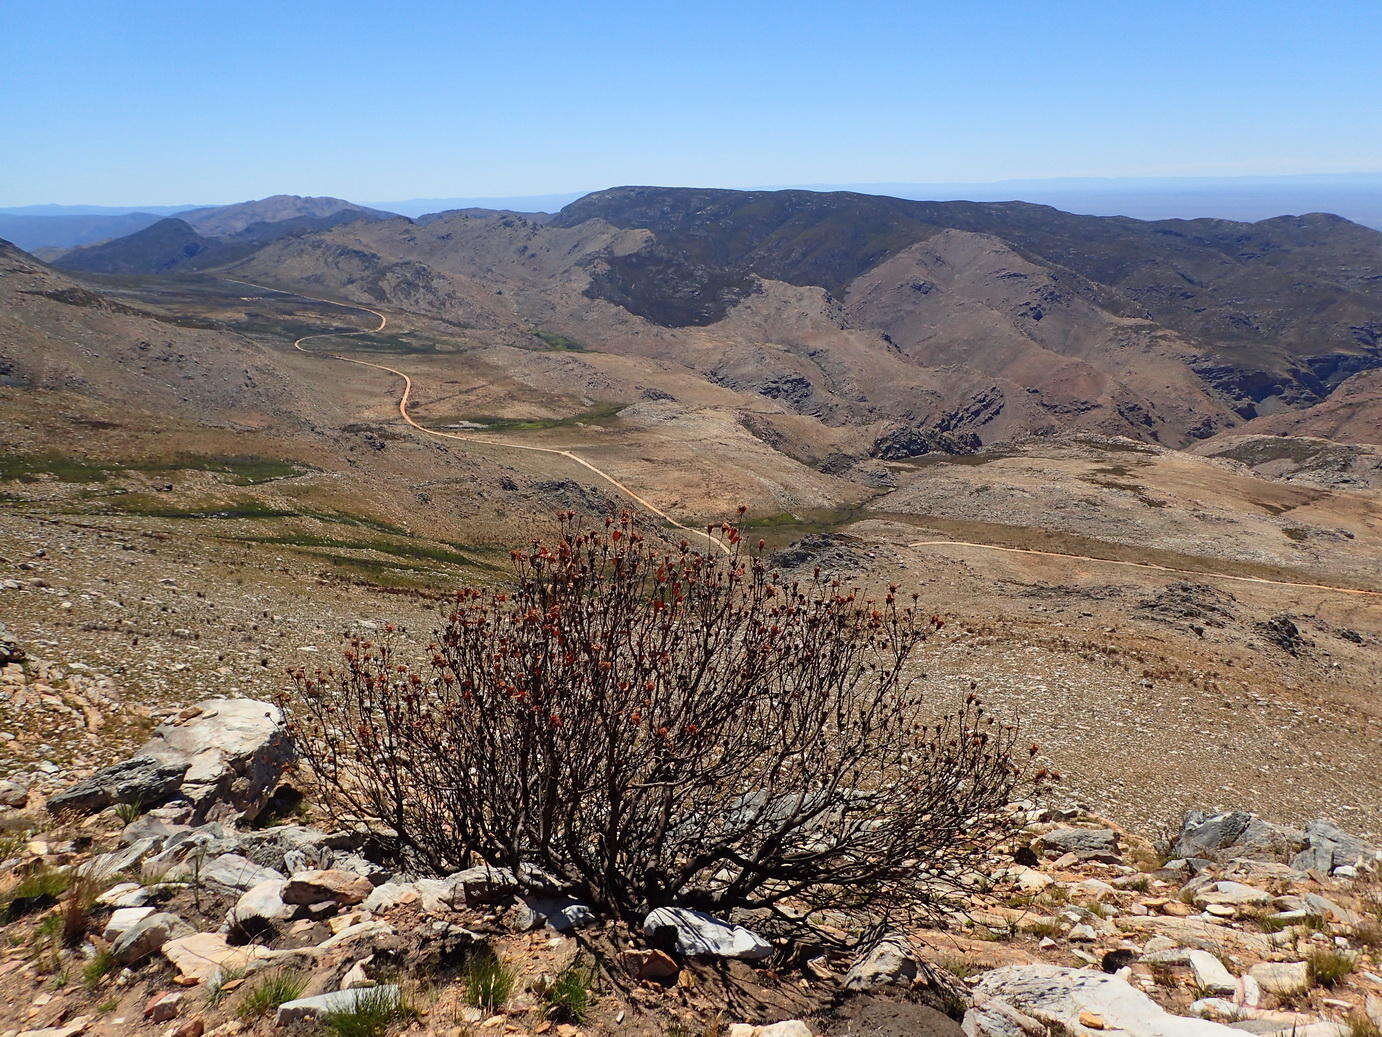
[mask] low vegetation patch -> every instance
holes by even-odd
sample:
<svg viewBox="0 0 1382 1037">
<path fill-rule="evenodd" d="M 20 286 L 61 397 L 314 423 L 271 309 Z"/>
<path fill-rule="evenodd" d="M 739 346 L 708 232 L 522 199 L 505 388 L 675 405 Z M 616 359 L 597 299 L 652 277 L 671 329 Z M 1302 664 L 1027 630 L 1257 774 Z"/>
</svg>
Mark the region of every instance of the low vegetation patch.
<svg viewBox="0 0 1382 1037">
<path fill-rule="evenodd" d="M 1355 970 L 1355 961 L 1352 955 L 1330 948 L 1315 948 L 1309 953 L 1306 959 L 1312 984 L 1332 988 Z"/>
<path fill-rule="evenodd" d="M 306 986 L 307 976 L 291 971 L 277 971 L 263 975 L 247 989 L 236 1009 L 237 1015 L 246 1022 L 252 1022 L 265 1016 L 287 1002 L 299 998 Z"/>
<path fill-rule="evenodd" d="M 789 927 L 814 930 L 817 913 L 878 910 L 933 919 L 964 903 L 996 840 L 1013 835 L 1008 805 L 1028 777 L 1025 763 L 1033 754 L 972 695 L 948 716 L 930 710 L 912 663 L 919 646 L 943 621 L 890 592 L 875 601 L 822 577 L 795 583 L 778 576 L 726 525 L 721 535 L 735 547 L 731 558 L 654 550 L 625 516 L 583 531 L 568 512 L 558 541 L 514 554 L 517 589 L 460 591 L 416 666 L 385 623 L 383 641 L 353 639 L 335 673 L 295 670 L 295 692 L 283 698 L 323 810 L 378 818 L 398 833 L 402 856 L 410 866 L 444 875 L 479 859 L 510 870 L 535 893 L 545 872 L 591 906 L 633 923 L 657 906 L 764 910 Z"/>
<path fill-rule="evenodd" d="M 577 962 L 568 965 L 542 992 L 543 1012 L 547 1019 L 557 1023 L 580 1024 L 586 1019 L 593 1003 L 594 970 Z"/>
<path fill-rule="evenodd" d="M 405 995 L 392 987 L 365 989 L 356 999 L 352 1008 L 326 1013 L 320 1020 L 321 1030 L 336 1037 L 383 1037 L 393 1026 L 411 1019 L 415 1012 Z"/>
<path fill-rule="evenodd" d="M 517 972 L 491 949 L 487 947 L 476 950 L 467 960 L 460 975 L 465 1002 L 491 1012 L 501 1008 L 513 994 L 517 981 Z"/>
</svg>

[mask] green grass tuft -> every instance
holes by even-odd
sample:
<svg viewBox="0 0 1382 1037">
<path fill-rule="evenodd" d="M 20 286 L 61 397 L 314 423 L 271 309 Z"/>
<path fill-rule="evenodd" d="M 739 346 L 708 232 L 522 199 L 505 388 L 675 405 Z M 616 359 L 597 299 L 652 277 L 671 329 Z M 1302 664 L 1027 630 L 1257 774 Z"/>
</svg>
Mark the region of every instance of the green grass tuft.
<svg viewBox="0 0 1382 1037">
<path fill-rule="evenodd" d="M 381 1037 L 394 1025 L 406 1021 L 415 1014 L 406 997 L 387 988 L 370 988 L 362 991 L 356 999 L 354 1008 L 327 1013 L 320 1019 L 320 1026 L 324 1031 L 337 1037 Z"/>
<path fill-rule="evenodd" d="M 516 972 L 513 967 L 507 964 L 490 948 L 482 948 L 473 953 L 462 968 L 461 979 L 466 1002 L 489 1011 L 494 1011 L 503 1006 L 512 994 L 516 985 Z"/>
<path fill-rule="evenodd" d="M 574 962 L 565 968 L 543 992 L 544 1015 L 553 1022 L 579 1024 L 588 1016 L 594 1000 L 593 987 L 595 976 L 592 969 Z"/>
<path fill-rule="evenodd" d="M 252 1022 L 275 1010 L 283 1003 L 300 998 L 308 980 L 304 975 L 291 971 L 267 973 L 248 989 L 235 1010 L 242 1021 Z"/>
<path fill-rule="evenodd" d="M 1329 948 L 1318 948 L 1311 950 L 1306 959 L 1312 984 L 1332 988 L 1355 969 L 1355 961 L 1352 955 Z"/>
</svg>

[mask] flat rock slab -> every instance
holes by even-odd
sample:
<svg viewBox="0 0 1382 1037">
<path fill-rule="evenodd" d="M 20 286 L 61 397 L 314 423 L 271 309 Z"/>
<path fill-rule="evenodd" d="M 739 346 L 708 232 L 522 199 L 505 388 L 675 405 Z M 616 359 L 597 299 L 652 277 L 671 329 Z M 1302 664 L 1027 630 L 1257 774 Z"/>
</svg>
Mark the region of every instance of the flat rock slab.
<svg viewBox="0 0 1382 1037">
<path fill-rule="evenodd" d="M 195 933 L 172 940 L 162 946 L 162 952 L 176 968 L 183 979 L 196 983 L 204 983 L 214 978 L 224 970 L 247 970 L 258 961 L 271 959 L 275 953 L 259 946 L 231 947 L 223 934 L 216 933 Z"/>
<path fill-rule="evenodd" d="M 1061 853 L 1117 853 L 1117 835 L 1113 830 L 1105 828 L 1085 828 L 1067 827 L 1053 830 L 1038 837 L 1038 841 L 1046 850 Z"/>
<path fill-rule="evenodd" d="M 401 997 L 399 989 L 396 985 L 380 985 L 382 986 L 344 989 L 286 1002 L 279 1006 L 275 1020 L 280 1026 L 303 1020 L 314 1020 L 330 1013 L 352 1011 L 363 1003 L 397 1005 Z"/>
<path fill-rule="evenodd" d="M 1305 961 L 1299 962 L 1267 962 L 1256 964 L 1250 968 L 1249 974 L 1264 991 L 1281 996 L 1290 996 L 1302 993 L 1310 988 L 1309 966 Z"/>
<path fill-rule="evenodd" d="M 1193 918 L 1180 918 L 1168 916 L 1126 916 L 1117 919 L 1115 924 L 1122 930 L 1157 934 L 1168 938 L 1185 947 L 1198 948 L 1217 955 L 1243 953 L 1260 958 L 1268 957 L 1273 952 L 1273 944 L 1267 936 L 1243 931 Z"/>
<path fill-rule="evenodd" d="M 1214 1022 L 1173 1015 L 1122 979 L 1107 974 L 1043 964 L 1004 967 L 981 975 L 973 990 L 974 1006 L 966 1013 L 963 1028 L 968 1037 L 1018 1037 L 1023 1034 L 1044 1032 L 1072 1037 L 1097 1037 L 1108 1031 L 1121 1031 L 1130 1037 L 1242 1037 L 1241 1032 Z"/>
</svg>

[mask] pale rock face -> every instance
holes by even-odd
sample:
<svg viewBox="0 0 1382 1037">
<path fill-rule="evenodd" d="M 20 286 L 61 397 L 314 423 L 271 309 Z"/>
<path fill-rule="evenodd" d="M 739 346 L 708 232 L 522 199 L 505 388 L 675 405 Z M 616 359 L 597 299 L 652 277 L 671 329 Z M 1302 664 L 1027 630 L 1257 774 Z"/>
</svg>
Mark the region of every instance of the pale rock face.
<svg viewBox="0 0 1382 1037">
<path fill-rule="evenodd" d="M 259 946 L 231 947 L 223 934 L 216 933 L 193 933 L 163 944 L 161 951 L 179 972 L 181 978 L 192 983 L 203 983 L 215 978 L 223 969 L 248 970 L 255 962 L 272 958 L 275 953 Z"/>
<path fill-rule="evenodd" d="M 365 900 L 375 888 L 364 876 L 340 870 L 328 869 L 298 872 L 290 878 L 282 893 L 283 900 L 288 904 L 307 905 L 330 901 L 339 904 L 356 904 Z"/>
<path fill-rule="evenodd" d="M 1073 1037 L 1092 1037 L 1107 1030 L 1123 1031 L 1129 1037 L 1233 1037 L 1242 1033 L 1217 1023 L 1172 1015 L 1120 978 L 1090 971 L 1039 964 L 1003 967 L 982 975 L 973 990 L 974 1006 L 967 1012 L 962 1026 L 967 1037 L 1021 1037 L 1025 1034 L 1045 1032 Z"/>
<path fill-rule="evenodd" d="M 393 984 L 370 987 L 354 987 L 290 1001 L 279 1006 L 276 1021 L 281 1026 L 303 1020 L 313 1020 L 329 1013 L 353 1010 L 367 999 L 372 1002 L 397 1003 L 400 997 L 399 988 Z"/>
<path fill-rule="evenodd" d="M 883 985 L 896 982 L 909 983 L 917 976 L 919 963 L 904 938 L 889 933 L 866 950 L 852 965 L 844 980 L 844 985 L 847 990 L 859 991 L 870 990 Z"/>
<path fill-rule="evenodd" d="M 655 939 L 667 937 L 678 953 L 688 956 L 702 956 L 736 958 L 746 960 L 760 960 L 772 954 L 772 947 L 758 936 L 743 927 L 698 911 L 679 908 L 664 907 L 653 910 L 645 919 L 643 927 L 645 934 Z"/>
<path fill-rule="evenodd" d="M 1264 991 L 1281 996 L 1289 996 L 1301 993 L 1309 989 L 1310 984 L 1308 964 L 1303 961 L 1298 962 L 1264 962 L 1252 966 L 1249 971 L 1249 975 Z"/>
<path fill-rule="evenodd" d="M 813 1032 L 807 1024 L 799 1020 L 791 1020 L 767 1025 L 733 1024 L 726 1030 L 726 1037 L 813 1037 Z"/>
<path fill-rule="evenodd" d="M 116 941 L 139 922 L 155 913 L 154 907 L 128 907 L 115 910 L 102 931 L 102 938 L 111 943 Z"/>
<path fill-rule="evenodd" d="M 226 915 L 226 931 L 237 931 L 252 935 L 265 931 L 288 919 L 293 914 L 293 907 L 285 903 L 282 895 L 287 880 L 280 878 L 260 882 L 245 892 Z"/>
<path fill-rule="evenodd" d="M 175 721 L 158 727 L 133 758 L 104 769 L 50 799 L 49 810 L 92 813 L 119 802 L 157 805 L 176 799 L 188 804 L 194 824 L 222 818 L 250 821 L 258 815 L 294 754 L 281 710 L 271 704 L 249 699 L 209 699 L 182 712 Z"/>
</svg>

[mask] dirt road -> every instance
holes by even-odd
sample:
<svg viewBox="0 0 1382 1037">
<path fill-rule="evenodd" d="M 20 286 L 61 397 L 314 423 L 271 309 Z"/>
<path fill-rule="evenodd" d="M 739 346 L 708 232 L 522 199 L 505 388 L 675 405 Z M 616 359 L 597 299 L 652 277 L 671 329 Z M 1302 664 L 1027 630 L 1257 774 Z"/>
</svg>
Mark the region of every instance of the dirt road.
<svg viewBox="0 0 1382 1037">
<path fill-rule="evenodd" d="M 402 380 L 403 390 L 397 402 L 397 409 L 403 421 L 421 433 L 441 439 L 478 443 L 562 457 L 586 469 L 613 487 L 626 497 L 674 527 L 704 540 L 725 554 L 731 554 L 728 545 L 708 532 L 685 526 L 656 505 L 605 471 L 570 450 L 517 443 L 484 436 L 443 431 L 427 428 L 413 418 L 408 409 L 413 389 L 412 378 L 402 371 L 385 365 L 333 353 L 304 349 L 302 344 L 312 339 L 374 334 L 384 330 L 388 323 L 386 314 L 368 307 L 273 288 L 249 282 L 226 278 L 232 283 L 244 285 L 261 290 L 369 313 L 380 321 L 376 327 L 354 331 L 314 333 L 300 337 L 293 342 L 293 347 L 300 351 L 386 372 Z"/>
<path fill-rule="evenodd" d="M 586 469 L 628 498 L 677 529 L 706 540 L 728 556 L 730 547 L 706 531 L 685 526 L 647 499 L 610 474 L 568 449 L 523 444 L 490 437 L 430 429 L 417 422 L 408 411 L 414 384 L 408 374 L 389 366 L 333 353 L 304 349 L 302 344 L 312 339 L 374 334 L 384 330 L 388 323 L 386 314 L 368 307 L 306 295 L 233 279 L 226 279 L 233 283 L 275 293 L 368 313 L 380 321 L 375 328 L 354 331 L 313 333 L 296 339 L 292 346 L 300 351 L 386 372 L 402 380 L 403 390 L 397 402 L 397 409 L 403 421 L 421 433 L 441 439 L 477 443 L 562 457 Z M 1382 598 L 1382 592 L 1367 589 L 1224 574 L 1210 571 L 1178 568 L 1151 563 L 1110 559 L 1093 556 L 952 540 L 928 540 L 910 543 L 911 548 L 936 547 L 961 548 L 1072 560 L 1088 563 L 1119 565 L 1172 573 L 1298 589 L 1330 591 L 1350 595 Z"/>
</svg>

